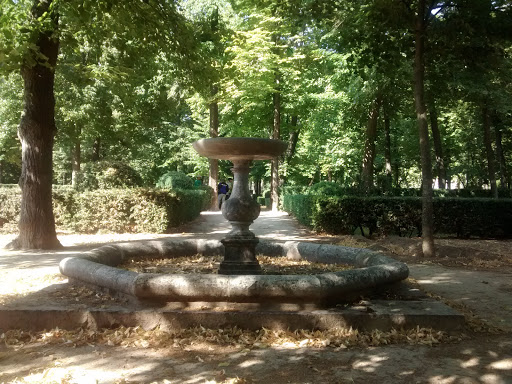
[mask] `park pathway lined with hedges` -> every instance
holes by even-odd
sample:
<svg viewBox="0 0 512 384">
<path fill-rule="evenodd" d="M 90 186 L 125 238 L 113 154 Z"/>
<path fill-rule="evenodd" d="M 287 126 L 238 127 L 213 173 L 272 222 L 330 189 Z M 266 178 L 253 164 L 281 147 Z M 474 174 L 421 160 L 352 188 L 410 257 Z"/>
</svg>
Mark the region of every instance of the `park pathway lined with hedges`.
<svg viewBox="0 0 512 384">
<path fill-rule="evenodd" d="M 71 348 L 67 346 L 45 346 L 41 352 L 15 352 L 0 348 L 0 384 L 16 375 L 23 377 L 51 365 L 74 372 L 87 372 L 102 378 L 97 382 L 110 383 L 118 382 L 197 383 L 251 383 L 271 381 L 276 384 L 285 383 L 451 383 L 474 383 L 501 384 L 512 383 L 512 337 L 509 332 L 495 336 L 483 335 L 459 342 L 432 347 L 417 345 L 396 345 L 370 348 L 328 349 L 301 348 L 297 349 L 275 348 L 255 349 L 231 352 L 184 349 L 175 350 L 139 349 L 93 345 Z M 416 279 L 424 289 L 450 301 L 463 304 L 479 317 L 494 325 L 511 330 L 512 318 L 512 274 L 505 272 L 477 272 L 433 265 L 411 264 L 411 276 Z M 71 254 L 100 246 L 113 241 L 133 241 L 160 238 L 190 239 L 195 238 L 221 239 L 231 228 L 218 212 L 204 212 L 201 217 L 171 234 L 161 235 L 148 234 L 132 235 L 60 235 L 60 240 L 66 248 L 58 252 L 37 252 L 0 250 L 0 288 L 0 297 L 4 293 L 6 284 L 16 284 L 16 275 L 21 279 L 37 274 L 58 274 L 58 262 Z M 285 213 L 263 212 L 251 228 L 259 238 L 277 241 L 328 241 L 334 238 L 319 236 L 301 227 Z M 0 236 L 0 246 L 5 246 L 12 236 Z M 247 381 L 235 381 L 236 376 Z"/>
<path fill-rule="evenodd" d="M 426 264 L 409 264 L 410 274 L 425 290 L 453 302 L 465 305 L 477 316 L 490 322 L 491 325 L 512 331 L 512 272 L 494 272 L 472 271 Z M 80 235 L 62 234 L 58 236 L 65 248 L 57 252 L 35 251 L 13 251 L 2 248 L 14 237 L 10 235 L 0 236 L 0 274 L 12 276 L 23 270 L 23 274 L 28 275 L 35 273 L 58 274 L 58 264 L 62 259 L 78 252 L 92 249 L 110 242 L 145 240 L 159 238 L 192 239 L 222 239 L 231 227 L 218 210 L 217 212 L 203 212 L 198 219 L 175 230 L 175 233 L 162 235 L 148 234 L 133 234 L 111 235 L 107 234 L 89 235 Z M 319 236 L 298 224 L 296 220 L 283 212 L 263 211 L 260 216 L 251 226 L 251 230 L 261 239 L 277 241 L 316 241 L 329 242 L 335 238 Z M 0 289 L 0 294 L 10 287 L 5 287 Z"/>
</svg>

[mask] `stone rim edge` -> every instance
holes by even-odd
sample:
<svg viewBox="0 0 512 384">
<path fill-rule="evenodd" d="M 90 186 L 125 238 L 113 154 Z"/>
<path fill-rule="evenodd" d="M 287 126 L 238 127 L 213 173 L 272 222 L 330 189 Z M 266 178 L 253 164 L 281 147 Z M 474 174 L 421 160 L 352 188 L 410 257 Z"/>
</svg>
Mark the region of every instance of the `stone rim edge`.
<svg viewBox="0 0 512 384">
<path fill-rule="evenodd" d="M 125 260 L 139 256 L 171 257 L 188 256 L 197 254 L 208 255 L 223 254 L 223 246 L 219 240 L 181 240 L 166 239 L 107 245 L 62 260 L 59 267 L 62 274 L 75 280 L 128 294 L 141 299 L 150 299 L 183 302 L 203 301 L 208 302 L 279 302 L 302 301 L 306 302 L 336 299 L 348 294 L 373 288 L 379 285 L 395 283 L 407 278 L 409 274 L 407 265 L 381 253 L 362 248 L 355 248 L 314 243 L 289 241 L 284 243 L 261 241 L 256 251 L 271 256 L 284 256 L 294 259 L 303 259 L 320 262 L 337 262 L 355 265 L 357 269 L 313 275 L 242 275 L 238 276 L 207 274 L 182 274 L 168 275 L 140 273 L 123 270 L 115 267 Z"/>
</svg>

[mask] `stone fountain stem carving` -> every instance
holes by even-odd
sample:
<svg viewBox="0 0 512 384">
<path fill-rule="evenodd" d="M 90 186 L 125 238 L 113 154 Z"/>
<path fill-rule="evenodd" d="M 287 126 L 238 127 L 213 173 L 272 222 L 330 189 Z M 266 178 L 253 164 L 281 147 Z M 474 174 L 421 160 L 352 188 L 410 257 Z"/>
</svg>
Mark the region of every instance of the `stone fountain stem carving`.
<svg viewBox="0 0 512 384">
<path fill-rule="evenodd" d="M 219 274 L 261 274 L 261 268 L 255 256 L 255 248 L 259 241 L 257 237 L 248 228 L 260 214 L 260 205 L 252 199 L 249 189 L 249 175 L 251 160 L 233 160 L 234 166 L 232 170 L 234 177 L 233 190 L 229 199 L 225 201 L 222 207 L 222 215 L 230 222 L 232 229 L 222 241 L 221 241 L 225 248 L 225 254 L 224 259 L 221 263 L 219 269 Z"/>
</svg>

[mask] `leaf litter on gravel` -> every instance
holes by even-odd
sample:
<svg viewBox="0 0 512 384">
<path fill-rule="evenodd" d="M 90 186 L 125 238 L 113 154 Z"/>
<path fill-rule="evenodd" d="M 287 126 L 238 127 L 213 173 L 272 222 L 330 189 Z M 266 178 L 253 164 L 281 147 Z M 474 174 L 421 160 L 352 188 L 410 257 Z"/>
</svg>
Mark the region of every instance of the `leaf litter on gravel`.
<svg viewBox="0 0 512 384">
<path fill-rule="evenodd" d="M 141 273 L 155 273 L 170 274 L 193 273 L 217 273 L 218 266 L 222 260 L 222 256 L 208 256 L 196 255 L 192 256 L 160 259 L 148 258 L 131 260 L 119 266 L 121 268 Z M 271 257 L 263 255 L 258 255 L 257 258 L 263 270 L 263 274 L 315 274 L 340 271 L 352 268 L 351 266 L 340 264 L 328 264 L 311 262 L 306 260 L 292 260 L 285 257 Z"/>
<path fill-rule="evenodd" d="M 272 330 L 264 328 L 255 331 L 245 330 L 235 327 L 231 327 L 223 329 L 210 329 L 199 326 L 182 330 L 167 331 L 156 328 L 152 330 L 145 330 L 140 327 L 121 327 L 114 329 L 106 329 L 96 330 L 79 328 L 74 330 L 65 330 L 56 328 L 49 331 L 35 332 L 16 330 L 10 330 L 0 334 L 0 340 L 6 346 L 17 350 L 34 344 L 43 345 L 47 344 L 68 345 L 73 347 L 87 345 L 97 345 L 117 346 L 129 348 L 175 348 L 191 350 L 204 348 L 206 346 L 230 346 L 243 350 L 249 350 L 255 348 L 289 348 L 293 349 L 306 347 L 319 348 L 329 347 L 340 348 L 378 346 L 392 344 L 418 344 L 432 346 L 445 341 L 460 340 L 455 336 L 450 336 L 444 332 L 431 329 L 418 327 L 410 330 L 401 330 L 361 332 L 351 328 L 335 328 L 324 331 L 316 330 Z"/>
</svg>

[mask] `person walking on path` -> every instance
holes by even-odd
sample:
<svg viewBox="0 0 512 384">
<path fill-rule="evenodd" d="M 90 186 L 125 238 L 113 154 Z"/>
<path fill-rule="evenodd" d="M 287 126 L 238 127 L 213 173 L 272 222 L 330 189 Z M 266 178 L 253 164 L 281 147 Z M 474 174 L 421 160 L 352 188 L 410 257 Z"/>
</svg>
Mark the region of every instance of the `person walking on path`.
<svg viewBox="0 0 512 384">
<path fill-rule="evenodd" d="M 229 191 L 229 187 L 227 183 L 223 180 L 218 184 L 217 192 L 218 196 L 218 208 L 221 209 L 223 202 L 224 202 Z"/>
</svg>

